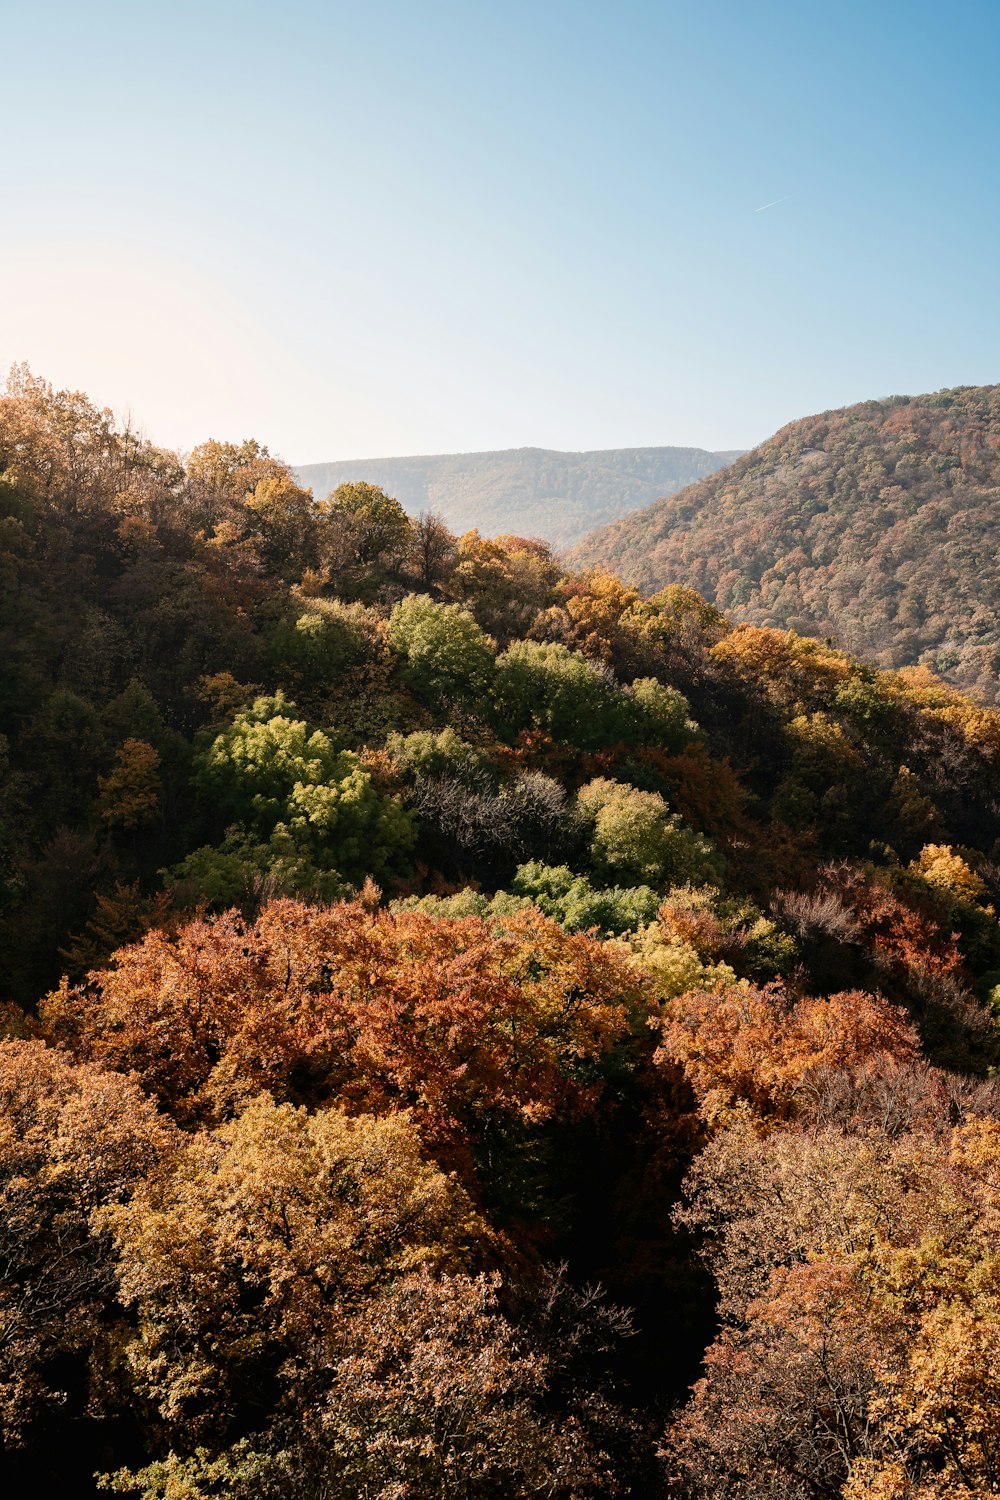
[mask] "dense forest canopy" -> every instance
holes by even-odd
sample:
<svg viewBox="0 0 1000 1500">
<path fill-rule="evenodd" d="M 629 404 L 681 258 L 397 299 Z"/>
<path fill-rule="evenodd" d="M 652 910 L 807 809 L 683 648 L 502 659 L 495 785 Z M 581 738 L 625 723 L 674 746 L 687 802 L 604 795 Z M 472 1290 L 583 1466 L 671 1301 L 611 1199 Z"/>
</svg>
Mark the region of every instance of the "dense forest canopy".
<svg viewBox="0 0 1000 1500">
<path fill-rule="evenodd" d="M 153 446 L 89 402 L 15 369 L 0 406 L 0 1471 L 11 1493 L 136 1494 L 149 1500 L 651 1496 L 873 1500 L 987 1497 L 1000 1485 L 999 1085 L 1000 718 L 924 667 L 888 671 L 795 632 L 733 622 L 683 583 L 646 597 L 607 572 L 567 573 L 537 540 L 453 533 L 361 479 L 316 500 L 260 442 L 206 442 L 182 459 Z"/>
<path fill-rule="evenodd" d="M 301 466 L 295 470 L 297 481 L 323 495 L 343 483 L 361 480 L 376 483 L 397 497 L 411 516 L 431 509 L 452 529 L 460 532 L 476 526 L 485 536 L 514 532 L 540 536 L 555 547 L 567 547 L 582 540 L 589 531 L 677 490 L 724 466 L 738 456 L 738 451 L 713 453 L 699 448 L 657 447 L 569 452 L 526 447 L 490 452 L 340 461 Z"/>
<path fill-rule="evenodd" d="M 984 702 L 1000 700 L 1000 386 L 986 386 L 868 402 L 794 422 L 726 469 L 588 537 L 570 556 L 575 567 L 604 566 L 648 592 L 672 582 L 693 588 L 738 621 L 835 639 L 851 652 L 883 667 L 924 664 Z"/>
</svg>

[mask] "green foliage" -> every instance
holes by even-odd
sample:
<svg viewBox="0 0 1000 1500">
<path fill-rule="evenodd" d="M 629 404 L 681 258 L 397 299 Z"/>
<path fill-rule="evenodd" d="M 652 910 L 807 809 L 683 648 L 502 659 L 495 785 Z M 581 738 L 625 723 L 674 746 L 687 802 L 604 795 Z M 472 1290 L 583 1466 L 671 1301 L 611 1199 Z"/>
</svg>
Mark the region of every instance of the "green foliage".
<svg viewBox="0 0 1000 1500">
<path fill-rule="evenodd" d="M 449 896 L 430 895 L 397 903 L 400 910 L 418 910 L 437 918 L 475 916 L 482 918 L 501 919 L 529 905 L 535 906 L 570 932 L 588 932 L 596 929 L 602 935 L 620 934 L 640 929 L 654 920 L 661 898 L 648 886 L 603 888 L 595 885 L 585 876 L 576 874 L 567 866 L 553 866 L 532 861 L 518 866 L 508 888 L 491 895 L 467 887 Z"/>
<path fill-rule="evenodd" d="M 620 688 L 608 668 L 557 642 L 516 641 L 498 658 L 495 697 L 495 716 L 502 733 L 509 736 L 523 730 L 539 730 L 583 750 L 594 750 L 620 741 L 631 747 L 650 746 L 670 751 L 680 749 L 696 731 L 687 701 L 679 691 L 652 678 L 637 679 L 629 688 Z"/>
<path fill-rule="evenodd" d="M 461 779 L 481 770 L 489 763 L 483 752 L 461 738 L 451 727 L 438 731 L 424 730 L 405 735 L 393 732 L 386 741 L 386 749 L 405 776 L 431 778 L 447 776 Z"/>
<path fill-rule="evenodd" d="M 406 679 L 416 693 L 434 704 L 454 698 L 474 701 L 489 691 L 495 668 L 491 642 L 468 611 L 458 606 L 438 603 L 426 595 L 410 594 L 395 606 L 390 617 L 389 626 L 391 643 L 406 657 Z"/>
<path fill-rule="evenodd" d="M 263 899 L 283 895 L 297 895 L 326 903 L 351 894 L 353 888 L 302 835 L 301 828 L 279 823 L 264 842 L 237 825 L 230 828 L 219 846 L 207 845 L 194 850 L 164 873 L 167 889 L 188 908 L 203 903 L 211 910 L 222 910 L 230 907 L 253 908 Z"/>
<path fill-rule="evenodd" d="M 435 919 L 457 919 L 472 917 L 483 919 L 501 916 L 530 904 L 526 898 L 522 899 L 511 897 L 505 892 L 497 892 L 492 897 L 471 887 L 466 887 L 449 895 L 428 894 L 420 897 L 407 897 L 392 903 L 392 910 L 420 912 Z"/>
<path fill-rule="evenodd" d="M 409 534 L 410 524 L 401 504 L 378 486 L 364 481 L 340 484 L 322 505 L 328 516 L 345 524 L 350 545 L 357 563 L 369 564 L 401 548 Z"/>
<path fill-rule="evenodd" d="M 619 693 L 610 674 L 581 654 L 558 644 L 548 644 L 532 641 L 516 641 L 498 658 L 495 697 L 497 725 L 510 736 L 524 729 L 541 729 L 557 740 L 567 741 L 582 749 L 593 749 L 616 738 Z"/>
<path fill-rule="evenodd" d="M 697 732 L 697 726 L 690 716 L 690 707 L 685 697 L 675 688 L 664 685 L 655 678 L 639 678 L 622 695 L 620 702 L 621 737 L 630 747 L 647 745 L 670 752 L 680 750 Z"/>
<path fill-rule="evenodd" d="M 373 653 L 377 622 L 362 605 L 327 599 L 310 599 L 303 612 L 294 619 L 284 620 L 275 627 L 271 639 L 273 658 L 308 686 L 335 685 L 364 664 Z"/>
<path fill-rule="evenodd" d="M 589 835 L 589 849 L 595 872 L 607 879 L 623 878 L 660 887 L 685 883 L 702 884 L 718 878 L 722 871 L 722 859 L 710 840 L 688 828 L 677 814 L 672 814 L 660 794 L 647 792 L 604 778 L 597 778 L 581 788 L 575 804 Z"/>
<path fill-rule="evenodd" d="M 224 813 L 254 836 L 252 867 L 262 844 L 277 839 L 282 858 L 359 880 L 367 873 L 380 874 L 398 865 L 414 843 L 413 820 L 396 798 L 379 795 L 354 752 L 337 750 L 328 735 L 288 716 L 293 707 L 280 693 L 272 698 L 260 697 L 196 756 L 195 773 L 204 791 Z"/>
<path fill-rule="evenodd" d="M 653 920 L 661 898 L 650 886 L 597 888 L 586 876 L 574 874 L 567 866 L 545 866 L 535 861 L 518 867 L 510 889 L 514 895 L 526 898 L 570 931 L 588 931 L 595 928 L 606 934 L 617 934 L 640 928 Z"/>
</svg>

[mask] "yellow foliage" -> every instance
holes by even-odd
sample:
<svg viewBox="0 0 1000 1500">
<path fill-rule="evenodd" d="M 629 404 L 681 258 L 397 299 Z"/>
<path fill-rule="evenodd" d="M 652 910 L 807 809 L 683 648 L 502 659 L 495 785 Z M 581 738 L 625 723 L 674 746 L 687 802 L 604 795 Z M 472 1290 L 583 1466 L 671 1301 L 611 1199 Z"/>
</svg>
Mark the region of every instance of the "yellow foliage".
<svg viewBox="0 0 1000 1500">
<path fill-rule="evenodd" d="M 947 893 L 968 900 L 974 901 L 985 892 L 984 882 L 949 845 L 928 844 L 922 849 L 918 860 L 912 862 L 910 868 L 930 885 Z"/>
<path fill-rule="evenodd" d="M 653 923 L 643 929 L 630 940 L 629 946 L 635 966 L 651 978 L 656 999 L 663 1001 L 670 1000 L 690 990 L 716 990 L 736 983 L 736 973 L 727 963 L 704 963 L 694 946 L 658 923 Z"/>
<path fill-rule="evenodd" d="M 336 1108 L 312 1114 L 261 1096 L 232 1122 L 192 1137 L 171 1172 L 146 1184 L 130 1203 L 101 1212 L 100 1222 L 112 1232 L 118 1253 L 121 1299 L 137 1308 L 140 1330 L 128 1353 L 131 1366 L 166 1418 L 201 1431 L 206 1413 L 239 1399 L 246 1369 L 257 1359 L 292 1362 L 358 1303 L 416 1268 L 462 1267 L 467 1243 L 480 1231 L 470 1201 L 458 1185 L 423 1157 L 415 1127 L 407 1115 L 350 1118 Z"/>
<path fill-rule="evenodd" d="M 115 766 L 108 776 L 98 778 L 100 792 L 99 807 L 102 820 L 112 828 L 133 830 L 150 821 L 155 815 L 160 804 L 161 784 L 159 772 L 160 759 L 155 747 L 142 739 L 128 738 L 117 752 Z"/>
</svg>

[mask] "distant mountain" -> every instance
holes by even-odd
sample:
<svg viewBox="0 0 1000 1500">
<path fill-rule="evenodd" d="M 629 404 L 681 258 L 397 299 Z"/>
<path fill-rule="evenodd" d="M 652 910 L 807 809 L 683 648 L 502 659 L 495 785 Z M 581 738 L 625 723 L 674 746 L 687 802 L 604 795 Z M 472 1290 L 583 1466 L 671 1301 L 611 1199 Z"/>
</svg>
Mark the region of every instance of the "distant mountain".
<svg viewBox="0 0 1000 1500">
<path fill-rule="evenodd" d="M 380 485 L 396 497 L 410 514 L 433 510 L 458 534 L 476 527 L 484 536 L 511 533 L 541 537 L 560 549 L 579 541 L 587 532 L 716 471 L 736 458 L 740 450 L 714 453 L 697 448 L 653 447 L 646 448 L 568 452 L 529 448 L 463 454 L 369 459 L 307 465 L 296 470 L 299 481 L 321 498 L 341 483 L 363 479 Z"/>
<path fill-rule="evenodd" d="M 569 555 L 573 567 L 601 564 L 650 592 L 672 582 L 690 585 L 739 621 L 792 628 L 803 634 L 835 637 L 848 650 L 884 666 L 926 663 L 988 701 L 1000 701 L 1000 385 L 873 401 L 796 421 L 722 471 L 594 533 Z"/>
</svg>

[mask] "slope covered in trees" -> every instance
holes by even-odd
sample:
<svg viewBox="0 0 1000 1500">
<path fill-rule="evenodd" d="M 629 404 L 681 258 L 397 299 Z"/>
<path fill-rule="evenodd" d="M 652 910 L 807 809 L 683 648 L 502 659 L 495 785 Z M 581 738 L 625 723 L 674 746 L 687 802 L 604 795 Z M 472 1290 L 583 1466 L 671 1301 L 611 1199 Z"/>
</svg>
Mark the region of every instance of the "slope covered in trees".
<svg viewBox="0 0 1000 1500">
<path fill-rule="evenodd" d="M 581 540 L 587 532 L 719 469 L 738 455 L 734 452 L 713 453 L 697 448 L 655 447 L 573 453 L 531 448 L 479 453 L 345 461 L 307 465 L 296 469 L 296 479 L 322 497 L 341 484 L 361 480 L 373 482 L 397 497 L 410 515 L 432 510 L 458 533 L 474 527 L 486 536 L 513 532 L 540 537 L 555 547 L 565 547 Z"/>
<path fill-rule="evenodd" d="M 647 592 L 677 582 L 693 588 L 740 621 L 837 639 L 846 649 L 882 667 L 924 663 L 987 703 L 998 701 L 1000 675 L 1000 386 L 960 388 L 925 396 L 872 401 L 794 422 L 732 466 L 585 539 L 570 558 L 575 566 L 604 565 Z"/>
<path fill-rule="evenodd" d="M 0 958 L 0 1476 L 10 1493 L 133 1494 L 148 1500 L 485 1500 L 641 1496 L 936 1500 L 996 1493 L 1000 1373 L 996 1255 L 1000 1142 L 999 712 L 977 706 L 925 670 L 883 671 L 794 633 L 731 623 L 695 593 L 674 587 L 647 599 L 606 573 L 565 574 L 539 542 L 451 535 L 439 521 L 413 522 L 374 485 L 345 485 L 319 506 L 259 444 L 204 443 L 185 464 L 118 429 L 108 413 L 17 370 L 0 405 Z"/>
</svg>

